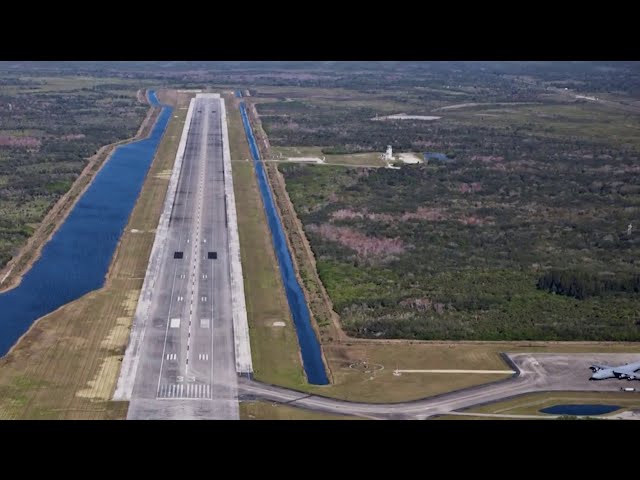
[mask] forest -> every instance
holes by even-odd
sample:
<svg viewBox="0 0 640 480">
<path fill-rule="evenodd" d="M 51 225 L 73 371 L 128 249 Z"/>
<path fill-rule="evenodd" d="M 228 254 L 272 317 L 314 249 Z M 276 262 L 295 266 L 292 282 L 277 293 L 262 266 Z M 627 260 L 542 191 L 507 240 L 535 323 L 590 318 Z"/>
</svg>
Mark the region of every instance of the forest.
<svg viewBox="0 0 640 480">
<path fill-rule="evenodd" d="M 4 266 L 25 242 L 52 206 L 70 187 L 91 157 L 101 146 L 134 136 L 149 106 L 139 103 L 136 98 L 137 84 L 104 78 L 66 77 L 59 78 L 20 76 L 13 74 L 0 74 L 0 269 Z"/>
<path fill-rule="evenodd" d="M 277 163 L 316 258 L 319 275 L 348 334 L 365 338 L 506 340 L 640 340 L 640 295 L 638 291 L 640 242 L 640 149 L 639 70 L 637 65 L 619 76 L 606 69 L 519 68 L 487 71 L 477 77 L 429 72 L 421 85 L 396 84 L 384 89 L 309 89 L 255 87 L 252 94 L 272 147 L 319 146 L 330 164 L 332 152 L 382 151 L 390 143 L 395 151 L 440 152 L 447 156 L 395 169 Z M 395 120 L 374 121 L 377 116 L 399 113 L 440 116 L 434 121 Z"/>
<path fill-rule="evenodd" d="M 364 337 L 434 339 L 569 340 L 640 340 L 640 306 L 637 260 L 640 249 L 639 235 L 628 235 L 626 226 L 637 217 L 640 207 L 638 194 L 620 193 L 640 182 L 639 172 L 630 173 L 620 164 L 620 172 L 607 177 L 597 170 L 576 175 L 573 169 L 562 170 L 542 162 L 522 172 L 517 164 L 504 170 L 488 168 L 473 160 L 459 160 L 448 165 L 405 165 L 401 169 L 332 167 L 319 165 L 278 165 L 287 182 L 287 188 L 316 257 L 318 272 L 349 334 Z M 558 268 L 575 272 L 557 274 Z"/>
</svg>

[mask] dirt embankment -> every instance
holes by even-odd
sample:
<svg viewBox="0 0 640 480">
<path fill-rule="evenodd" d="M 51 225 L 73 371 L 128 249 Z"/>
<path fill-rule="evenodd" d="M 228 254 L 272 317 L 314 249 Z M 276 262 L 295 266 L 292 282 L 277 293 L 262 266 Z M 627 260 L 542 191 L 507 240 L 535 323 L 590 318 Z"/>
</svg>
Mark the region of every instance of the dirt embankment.
<svg viewBox="0 0 640 480">
<path fill-rule="evenodd" d="M 245 104 L 247 105 L 247 112 L 252 124 L 254 135 L 261 151 L 262 158 L 265 159 L 271 158 L 271 147 L 267 136 L 262 126 L 255 104 L 245 100 Z"/>
<path fill-rule="evenodd" d="M 284 178 L 277 169 L 275 165 L 265 163 L 265 169 L 275 200 L 276 206 L 284 228 L 289 249 L 292 254 L 293 264 L 297 278 L 303 290 L 312 319 L 312 324 L 322 342 L 339 342 L 350 340 L 341 327 L 339 316 L 334 310 L 332 302 L 318 274 L 314 255 L 299 218 L 287 192 Z M 269 158 L 269 143 L 254 105 L 247 110 L 263 158 Z"/>
<path fill-rule="evenodd" d="M 321 296 L 324 288 L 318 277 L 315 262 L 309 263 L 307 254 L 311 252 L 311 258 L 314 258 L 292 204 L 285 189 L 284 180 L 277 170 L 275 165 L 263 162 L 267 179 L 274 197 L 276 209 L 285 230 L 285 236 L 289 250 L 292 255 L 293 264 L 297 279 L 302 288 L 306 303 L 309 307 L 310 318 L 312 327 L 321 343 L 342 338 L 343 333 L 332 307 L 327 305 L 328 296 Z M 262 158 L 268 158 L 269 152 L 265 134 L 255 108 L 248 108 L 247 112 Z M 323 349 L 321 348 L 322 358 L 331 383 L 333 383 L 333 372 Z"/>
<path fill-rule="evenodd" d="M 304 232 L 303 226 L 288 195 L 284 178 L 275 165 L 270 165 L 268 169 L 269 173 L 269 178 L 287 234 L 288 245 L 294 256 L 294 266 L 299 279 L 304 278 L 304 282 L 300 281 L 313 317 L 317 320 L 323 341 L 343 341 L 349 339 L 341 327 L 339 316 L 334 310 L 332 302 L 319 277 L 313 252 Z"/>
<path fill-rule="evenodd" d="M 312 327 L 321 343 L 336 341 L 340 342 L 347 338 L 340 326 L 339 318 L 333 310 L 332 304 L 317 273 L 314 257 L 300 221 L 286 191 L 284 179 L 278 171 L 276 165 L 264 163 L 267 179 L 274 196 L 276 209 L 286 233 L 285 237 L 292 256 L 293 264 L 297 279 L 302 288 L 309 309 Z M 266 159 L 268 154 L 266 136 L 255 109 L 248 109 L 248 115 L 257 141 L 261 156 Z M 323 349 L 321 349 L 323 359 L 328 375 L 332 378 L 333 372 Z"/>
<path fill-rule="evenodd" d="M 65 220 L 77 201 L 91 184 L 96 175 L 109 158 L 117 146 L 144 138 L 149 135 L 160 112 L 160 108 L 151 107 L 140 126 L 135 136 L 124 140 L 101 147 L 89 160 L 87 164 L 69 190 L 56 202 L 43 219 L 36 230 L 19 251 L 0 272 L 0 293 L 14 288 L 20 284 L 23 276 L 31 267 L 40 256 L 42 248 L 52 237 Z M 138 90 L 137 99 L 147 103 L 145 90 Z"/>
</svg>

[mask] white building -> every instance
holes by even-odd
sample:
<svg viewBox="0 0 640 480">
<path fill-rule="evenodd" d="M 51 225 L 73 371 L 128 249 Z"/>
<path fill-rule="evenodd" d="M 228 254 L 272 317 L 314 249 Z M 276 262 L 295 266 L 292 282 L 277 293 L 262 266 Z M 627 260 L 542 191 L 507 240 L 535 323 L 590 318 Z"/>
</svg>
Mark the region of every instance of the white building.
<svg viewBox="0 0 640 480">
<path fill-rule="evenodd" d="M 392 149 L 392 145 L 388 145 L 387 148 L 384 158 L 385 160 L 390 162 L 393 161 Z"/>
</svg>

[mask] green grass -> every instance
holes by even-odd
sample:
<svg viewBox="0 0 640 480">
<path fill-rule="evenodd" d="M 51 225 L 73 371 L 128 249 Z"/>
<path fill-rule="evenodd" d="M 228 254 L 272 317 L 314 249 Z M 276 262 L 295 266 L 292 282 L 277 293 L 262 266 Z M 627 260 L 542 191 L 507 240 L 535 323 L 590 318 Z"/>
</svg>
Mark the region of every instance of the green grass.
<svg viewBox="0 0 640 480">
<path fill-rule="evenodd" d="M 177 109 L 178 118 L 171 120 L 119 244 L 113 257 L 105 286 L 63 306 L 54 312 L 36 321 L 8 354 L 0 360 L 0 419 L 125 419 L 129 403 L 110 401 L 118 376 L 132 321 L 168 185 L 168 179 L 160 177 L 158 173 L 171 169 L 178 145 L 177 141 L 183 125 L 186 111 Z M 133 228 L 140 232 L 132 233 Z"/>
<path fill-rule="evenodd" d="M 361 418 L 347 415 L 333 415 L 290 406 L 265 402 L 240 402 L 240 419 L 243 420 L 361 420 Z"/>
<path fill-rule="evenodd" d="M 104 77 L 82 76 L 71 75 L 67 76 L 28 76 L 20 77 L 21 80 L 38 84 L 29 90 L 33 92 L 52 92 L 71 91 L 86 88 L 90 88 L 106 84 L 119 84 L 124 87 L 132 84 L 131 80 L 115 77 Z M 147 80 L 137 81 L 142 85 L 146 85 L 152 82 Z"/>
<path fill-rule="evenodd" d="M 486 413 L 522 415 L 536 415 L 545 416 L 546 414 L 540 412 L 541 409 L 559 404 L 602 404 L 617 405 L 623 408 L 610 414 L 596 416 L 605 418 L 609 415 L 615 415 L 625 410 L 640 409 L 640 394 L 633 392 L 542 392 L 517 397 L 465 410 L 470 413 Z M 620 382 L 621 386 L 627 387 L 626 383 Z"/>
<path fill-rule="evenodd" d="M 45 186 L 46 190 L 51 193 L 65 193 L 71 186 L 73 182 L 69 181 L 60 181 L 56 182 L 50 183 Z"/>
<path fill-rule="evenodd" d="M 469 421 L 474 420 L 511 420 L 513 419 L 502 417 L 496 417 L 478 416 L 458 415 L 453 414 L 449 415 L 441 415 L 427 419 L 430 420 L 465 420 Z"/>
<path fill-rule="evenodd" d="M 288 159 L 295 161 L 297 157 L 313 157 L 322 159 L 329 164 L 336 164 L 350 166 L 385 166 L 386 164 L 381 157 L 381 152 L 377 152 L 350 154 L 332 154 L 328 155 L 322 152 L 322 147 L 271 147 L 272 160 L 281 160 L 286 163 Z"/>
<path fill-rule="evenodd" d="M 480 124 L 503 128 L 508 127 L 513 130 L 521 129 L 532 134 L 557 138 L 565 138 L 569 137 L 584 138 L 613 145 L 628 144 L 640 149 L 640 121 L 637 116 L 615 110 L 610 107 L 591 102 L 589 103 L 564 103 L 541 105 L 515 105 L 501 106 L 494 104 L 481 105 L 465 109 L 444 111 L 447 120 L 453 120 L 465 124 L 480 125 Z M 491 113 L 491 117 L 478 115 L 483 113 Z"/>
<path fill-rule="evenodd" d="M 297 338 L 282 284 L 263 207 L 254 172 L 253 164 L 244 160 L 250 157 L 240 115 L 234 100 L 227 98 L 227 106 L 233 177 L 237 211 L 241 257 L 255 379 L 271 383 L 298 388 L 305 384 L 305 378 L 301 363 Z M 285 322 L 285 327 L 274 327 L 273 322 Z"/>
<path fill-rule="evenodd" d="M 321 152 L 323 147 L 311 146 L 304 146 L 298 147 L 292 146 L 294 147 L 273 147 L 271 150 L 272 158 L 277 159 L 291 157 L 316 157 L 321 158 L 326 155 Z"/>
</svg>

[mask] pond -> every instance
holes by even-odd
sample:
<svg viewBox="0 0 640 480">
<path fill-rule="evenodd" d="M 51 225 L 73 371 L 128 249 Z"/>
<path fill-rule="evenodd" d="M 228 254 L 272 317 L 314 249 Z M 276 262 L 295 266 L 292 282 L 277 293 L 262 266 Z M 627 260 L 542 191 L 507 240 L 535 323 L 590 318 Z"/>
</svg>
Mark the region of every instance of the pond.
<svg viewBox="0 0 640 480">
<path fill-rule="evenodd" d="M 609 405 L 587 404 L 559 404 L 539 410 L 543 413 L 558 415 L 570 415 L 581 416 L 586 415 L 591 416 L 611 413 L 621 408 L 619 406 Z"/>
</svg>

